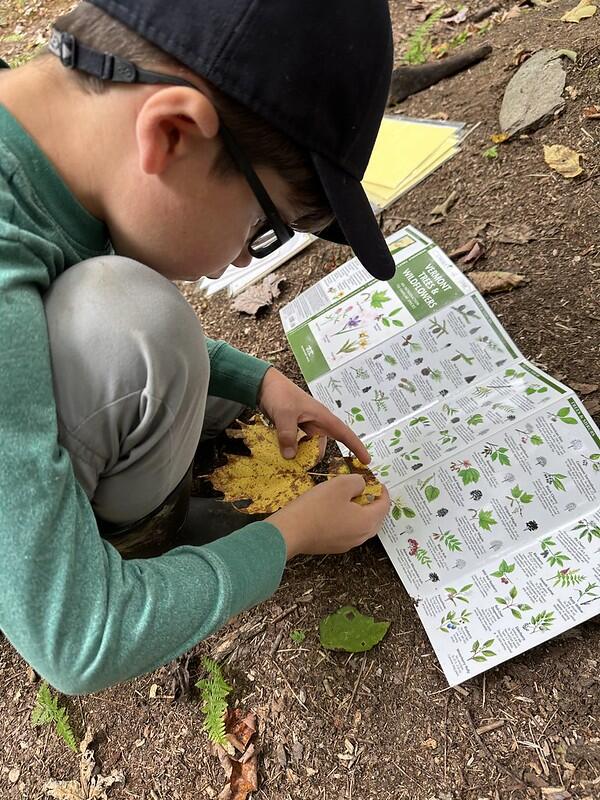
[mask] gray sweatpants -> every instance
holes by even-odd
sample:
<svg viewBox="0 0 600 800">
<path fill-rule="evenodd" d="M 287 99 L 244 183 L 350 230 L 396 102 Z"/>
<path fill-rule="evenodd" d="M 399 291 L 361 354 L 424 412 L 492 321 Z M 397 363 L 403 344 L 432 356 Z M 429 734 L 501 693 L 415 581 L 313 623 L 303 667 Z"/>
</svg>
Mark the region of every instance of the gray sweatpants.
<svg viewBox="0 0 600 800">
<path fill-rule="evenodd" d="M 68 269 L 50 288 L 44 298 L 48 328 L 60 443 L 69 451 L 76 476 L 91 501 L 95 514 L 108 522 L 123 524 L 133 523 L 155 510 L 178 484 L 188 470 L 201 437 L 214 435 L 237 417 L 242 407 L 237 403 L 207 396 L 210 368 L 204 333 L 192 308 L 171 282 L 148 267 L 128 259 L 114 256 L 90 259 Z"/>
</svg>

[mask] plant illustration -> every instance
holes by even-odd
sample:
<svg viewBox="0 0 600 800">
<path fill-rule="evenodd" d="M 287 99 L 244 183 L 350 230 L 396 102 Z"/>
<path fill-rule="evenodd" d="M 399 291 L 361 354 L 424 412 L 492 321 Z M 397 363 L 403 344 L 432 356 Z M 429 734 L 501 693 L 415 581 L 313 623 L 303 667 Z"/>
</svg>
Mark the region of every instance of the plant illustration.
<svg viewBox="0 0 600 800">
<path fill-rule="evenodd" d="M 440 493 L 440 489 L 436 486 L 431 483 L 434 479 L 436 475 L 431 475 L 430 477 L 424 480 L 419 482 L 418 486 L 419 490 L 424 491 L 425 496 L 428 502 L 433 502 L 439 497 Z"/>
<path fill-rule="evenodd" d="M 458 352 L 453 356 L 449 359 L 454 362 L 463 361 L 467 364 L 471 366 L 474 362 L 476 358 L 468 356 L 462 352 Z"/>
<path fill-rule="evenodd" d="M 413 538 L 408 538 L 408 552 L 411 557 L 416 557 L 419 562 L 426 566 L 430 566 L 432 562 L 430 557 L 427 552 L 424 548 L 420 547 L 419 543 Z"/>
<path fill-rule="evenodd" d="M 371 468 L 372 473 L 377 477 L 389 477 L 389 470 L 391 469 L 391 465 L 386 464 L 384 465 L 380 465 L 372 467 Z"/>
<path fill-rule="evenodd" d="M 448 633 L 458 627 L 470 623 L 471 612 L 465 609 L 463 609 L 458 617 L 457 615 L 457 611 L 451 610 L 443 616 L 440 622 L 439 630 L 445 633 Z"/>
<path fill-rule="evenodd" d="M 458 413 L 459 413 L 458 409 L 454 408 L 447 404 L 442 405 L 442 412 L 447 416 L 450 418 L 455 418 Z"/>
<path fill-rule="evenodd" d="M 487 531 L 491 531 L 493 526 L 497 524 L 497 521 L 494 517 L 492 511 L 487 511 L 482 509 L 478 513 L 478 524 L 481 529 Z M 476 509 L 475 511 L 476 515 L 477 513 Z"/>
<path fill-rule="evenodd" d="M 600 588 L 599 584 L 595 582 L 591 582 L 583 589 L 578 589 L 578 597 L 575 602 L 579 605 L 584 606 L 600 599 L 600 594 L 597 594 L 597 590 Z M 584 600 L 587 596 L 588 599 Z"/>
<path fill-rule="evenodd" d="M 393 433 L 393 438 L 389 441 L 389 446 L 393 448 L 397 446 L 399 443 L 401 439 L 402 433 L 400 429 L 395 429 Z"/>
<path fill-rule="evenodd" d="M 345 412 L 349 425 L 355 422 L 361 422 L 365 421 L 365 418 L 363 412 L 360 407 L 352 407 L 350 410 Z"/>
<path fill-rule="evenodd" d="M 508 564 L 506 560 L 502 560 L 498 569 L 490 574 L 494 577 L 500 578 L 503 583 L 507 584 L 512 582 L 508 576 L 515 571 L 516 565 L 514 564 Z"/>
<path fill-rule="evenodd" d="M 412 419 L 409 424 L 409 427 L 416 427 L 420 425 L 424 427 L 429 427 L 431 423 L 427 416 L 419 416 Z"/>
<path fill-rule="evenodd" d="M 468 425 L 473 427 L 484 423 L 484 418 L 481 414 L 477 413 L 470 416 L 466 420 Z"/>
<path fill-rule="evenodd" d="M 381 309 L 385 303 L 392 301 L 385 290 L 379 290 L 374 292 L 371 297 L 370 302 L 371 307 Z"/>
<path fill-rule="evenodd" d="M 504 377 L 510 379 L 522 379 L 527 374 L 523 371 L 519 371 L 515 369 L 510 368 L 505 370 Z"/>
<path fill-rule="evenodd" d="M 530 431 L 517 429 L 517 432 L 522 435 L 521 442 L 524 444 L 529 443 L 535 446 L 541 446 L 544 442 L 543 438 L 537 434 Z"/>
<path fill-rule="evenodd" d="M 511 489 L 511 495 L 505 497 L 510 501 L 511 513 L 519 513 L 522 517 L 523 513 L 523 506 L 532 502 L 534 495 L 525 491 L 517 485 Z"/>
<path fill-rule="evenodd" d="M 594 538 L 600 538 L 600 526 L 596 525 L 584 518 L 579 521 L 570 531 L 578 533 L 578 538 L 581 540 L 585 538 L 590 544 Z"/>
<path fill-rule="evenodd" d="M 548 388 L 544 386 L 540 386 L 539 384 L 534 384 L 527 387 L 525 391 L 526 396 L 530 396 L 536 394 L 542 394 L 547 392 Z"/>
<path fill-rule="evenodd" d="M 566 491 L 565 486 L 563 482 L 568 476 L 558 473 L 544 473 L 544 477 L 548 485 L 552 485 L 556 489 L 562 491 Z"/>
<path fill-rule="evenodd" d="M 556 413 L 548 412 L 552 422 L 562 422 L 565 424 L 574 425 L 578 424 L 577 418 L 570 416 L 571 408 L 567 406 L 559 409 Z"/>
<path fill-rule="evenodd" d="M 473 644 L 471 650 L 471 655 L 468 660 L 472 660 L 476 662 L 484 662 L 489 658 L 496 656 L 496 653 L 490 649 L 496 639 L 491 639 L 481 644 L 477 639 Z"/>
<path fill-rule="evenodd" d="M 398 362 L 397 361 L 392 355 L 388 354 L 384 356 L 384 361 L 387 363 L 392 366 L 396 366 Z"/>
<path fill-rule="evenodd" d="M 462 549 L 460 540 L 449 531 L 442 531 L 440 527 L 439 532 L 435 532 L 431 535 L 434 540 L 441 541 L 447 548 L 450 552 L 460 552 Z"/>
<path fill-rule="evenodd" d="M 228 744 L 225 731 L 225 719 L 228 706 L 227 697 L 233 689 L 225 680 L 218 664 L 206 656 L 203 660 L 204 669 L 208 672 L 209 677 L 198 681 L 195 685 L 201 692 L 203 702 L 202 711 L 204 718 L 203 728 L 207 733 L 210 740 L 215 743 L 223 746 Z"/>
<path fill-rule="evenodd" d="M 443 379 L 443 374 L 441 370 L 437 369 L 432 369 L 429 375 L 432 381 L 439 382 Z"/>
<path fill-rule="evenodd" d="M 498 352 L 502 352 L 502 348 L 498 346 L 498 344 L 492 340 L 489 336 L 485 335 L 477 338 L 476 341 L 480 343 L 492 351 Z"/>
<path fill-rule="evenodd" d="M 464 303 L 459 306 L 452 306 L 452 309 L 460 315 L 464 323 L 467 324 L 471 322 L 476 319 L 480 319 L 479 315 L 472 309 L 468 309 Z"/>
<path fill-rule="evenodd" d="M 491 406 L 493 410 L 503 411 L 508 414 L 512 414 L 515 410 L 514 407 L 508 404 L 500 403 L 495 403 Z"/>
<path fill-rule="evenodd" d="M 409 519 L 415 518 L 416 512 L 411 508 L 405 505 L 400 497 L 392 501 L 391 515 L 393 519 L 397 521 L 401 519 L 403 516 Z"/>
<path fill-rule="evenodd" d="M 456 442 L 458 437 L 451 435 L 447 429 L 445 430 L 439 430 L 439 441 L 442 446 L 451 445 Z"/>
<path fill-rule="evenodd" d="M 576 585 L 584 581 L 585 577 L 581 575 L 579 569 L 569 568 L 565 568 L 558 572 L 553 578 L 553 586 L 555 587 L 559 586 L 563 588 Z"/>
<path fill-rule="evenodd" d="M 348 318 L 341 329 L 334 332 L 331 336 L 336 336 L 341 335 L 348 332 L 349 329 L 353 329 L 359 327 L 361 324 L 361 319 L 359 315 L 355 315 Z"/>
<path fill-rule="evenodd" d="M 600 453 L 594 453 L 587 456 L 582 456 L 584 463 L 587 465 L 591 465 L 594 471 L 600 471 Z"/>
<path fill-rule="evenodd" d="M 478 482 L 480 478 L 480 474 L 478 470 L 472 467 L 468 460 L 462 460 L 464 461 L 452 462 L 450 468 L 452 471 L 456 472 L 461 479 L 464 486 Z"/>
<path fill-rule="evenodd" d="M 497 462 L 504 466 L 510 466 L 511 464 L 508 448 L 499 446 L 491 442 L 486 442 L 485 446 L 482 452 L 483 456 L 490 458 L 492 462 Z"/>
<path fill-rule="evenodd" d="M 516 600 L 518 593 L 517 588 L 513 585 L 509 592 L 508 598 L 499 597 L 495 597 L 496 603 L 502 607 L 502 610 L 510 610 L 513 616 L 518 619 L 522 619 L 522 612 L 533 610 L 531 606 L 525 603 L 518 603 Z"/>
<path fill-rule="evenodd" d="M 531 621 L 522 627 L 530 633 L 535 633 L 548 631 L 551 628 L 555 621 L 554 612 L 548 611 L 543 611 L 531 617 Z"/>
<path fill-rule="evenodd" d="M 372 400 L 376 406 L 377 410 L 387 410 L 387 401 L 389 401 L 389 397 L 385 395 L 383 391 L 379 390 L 375 390 Z"/>
<path fill-rule="evenodd" d="M 476 386 L 474 392 L 475 396 L 479 398 L 484 398 L 490 394 L 497 387 L 485 386 Z"/>
<path fill-rule="evenodd" d="M 398 308 L 391 311 L 387 318 L 384 315 L 381 319 L 381 322 L 384 327 L 391 327 L 392 325 L 398 327 L 404 327 L 404 323 L 400 320 L 394 319 L 391 318 L 398 314 L 402 312 L 403 308 Z"/>
<path fill-rule="evenodd" d="M 429 321 L 429 329 L 432 334 L 438 339 L 444 335 L 448 335 L 448 331 L 446 327 L 446 323 L 440 323 L 434 315 Z"/>
<path fill-rule="evenodd" d="M 405 461 L 409 462 L 410 461 L 418 461 L 420 457 L 420 447 L 418 447 L 409 452 L 402 453 L 400 457 Z"/>
<path fill-rule="evenodd" d="M 332 377 L 329 380 L 327 385 L 331 392 L 341 393 L 342 386 L 342 382 Z"/>
<path fill-rule="evenodd" d="M 369 376 L 369 372 L 365 368 L 361 367 L 356 367 L 350 366 L 351 371 L 354 373 L 356 378 L 360 380 L 368 380 Z"/>
<path fill-rule="evenodd" d="M 348 338 L 336 353 L 336 355 L 343 353 L 350 353 L 354 352 L 359 349 L 357 342 L 356 342 Z"/>
<path fill-rule="evenodd" d="M 412 381 L 407 378 L 402 378 L 398 385 L 398 389 L 402 391 L 406 391 L 412 394 L 416 393 L 416 385 Z"/>
<path fill-rule="evenodd" d="M 458 602 L 462 602 L 468 604 L 469 602 L 468 594 L 474 585 L 470 583 L 458 589 L 451 587 L 444 587 L 447 594 L 446 600 L 454 605 Z"/>
<path fill-rule="evenodd" d="M 422 350 L 422 346 L 420 343 L 412 341 L 413 335 L 409 334 L 403 337 L 402 347 L 408 347 L 410 352 L 419 352 Z"/>
<path fill-rule="evenodd" d="M 36 702 L 31 714 L 31 721 L 32 725 L 37 726 L 48 724 L 53 724 L 57 735 L 61 738 L 72 751 L 77 752 L 78 750 L 77 743 L 69 721 L 69 715 L 66 708 L 58 705 L 58 695 L 53 696 L 47 683 L 43 682 L 38 691 L 36 698 Z"/>
<path fill-rule="evenodd" d="M 552 549 L 556 547 L 556 543 L 550 536 L 542 540 L 540 544 L 542 550 L 541 554 L 543 558 L 545 558 L 550 566 L 557 566 L 562 567 L 566 561 L 571 560 L 570 556 L 558 550 L 558 552 Z"/>
</svg>

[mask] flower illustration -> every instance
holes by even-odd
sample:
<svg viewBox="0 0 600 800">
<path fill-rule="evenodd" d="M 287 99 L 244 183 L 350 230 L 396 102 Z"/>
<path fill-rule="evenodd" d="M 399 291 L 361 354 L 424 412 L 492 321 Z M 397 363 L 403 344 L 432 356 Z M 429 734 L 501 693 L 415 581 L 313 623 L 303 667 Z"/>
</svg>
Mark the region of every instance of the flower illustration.
<svg viewBox="0 0 600 800">
<path fill-rule="evenodd" d="M 360 316 L 357 315 L 352 317 L 347 321 L 347 326 L 351 328 L 359 326 L 361 321 Z"/>
<path fill-rule="evenodd" d="M 418 542 L 415 540 L 411 538 L 412 539 L 408 539 L 409 549 L 409 555 L 413 556 L 416 555 L 418 548 Z"/>
</svg>

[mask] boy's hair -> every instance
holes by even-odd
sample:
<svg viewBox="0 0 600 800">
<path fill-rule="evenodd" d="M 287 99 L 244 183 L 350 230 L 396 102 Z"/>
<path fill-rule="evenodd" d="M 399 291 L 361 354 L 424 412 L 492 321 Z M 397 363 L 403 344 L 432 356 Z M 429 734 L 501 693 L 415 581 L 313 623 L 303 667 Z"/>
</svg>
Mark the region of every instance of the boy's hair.
<svg viewBox="0 0 600 800">
<path fill-rule="evenodd" d="M 286 136 L 243 105 L 222 92 L 213 84 L 202 78 L 208 89 L 208 94 L 224 124 L 232 131 L 249 159 L 254 165 L 268 167 L 276 171 L 291 191 L 291 201 L 301 209 L 301 215 L 293 221 L 293 227 L 299 230 L 320 231 L 333 220 L 333 215 L 319 180 L 307 154 Z M 71 33 L 84 44 L 102 52 L 110 52 L 147 69 L 166 70 L 190 79 L 190 71 L 178 61 L 93 5 L 84 1 L 56 21 L 55 27 L 58 31 Z M 75 78 L 86 92 L 101 93 L 115 85 L 75 70 Z M 214 167 L 222 176 L 239 170 L 223 146 Z"/>
</svg>

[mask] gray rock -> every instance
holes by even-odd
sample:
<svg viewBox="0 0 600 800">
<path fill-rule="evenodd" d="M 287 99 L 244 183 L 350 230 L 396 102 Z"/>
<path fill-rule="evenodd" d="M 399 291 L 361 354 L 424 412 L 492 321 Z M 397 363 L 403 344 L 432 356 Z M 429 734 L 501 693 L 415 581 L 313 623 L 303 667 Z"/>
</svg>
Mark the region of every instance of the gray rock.
<svg viewBox="0 0 600 800">
<path fill-rule="evenodd" d="M 510 81 L 505 92 L 499 118 L 501 131 L 512 135 L 537 129 L 551 120 L 556 112 L 560 111 L 564 108 L 565 102 L 562 96 L 565 87 L 566 75 L 559 52 L 552 49 L 545 49 L 537 52 L 525 61 Z"/>
</svg>

